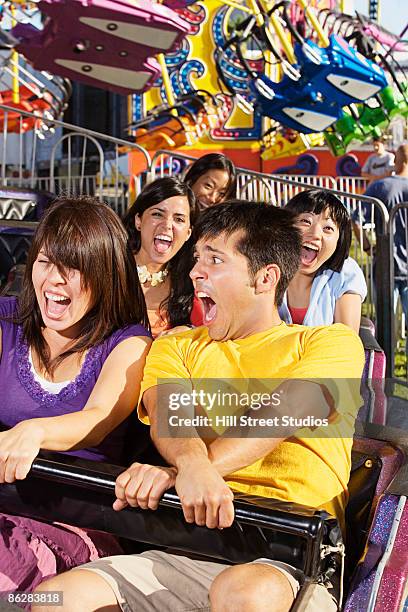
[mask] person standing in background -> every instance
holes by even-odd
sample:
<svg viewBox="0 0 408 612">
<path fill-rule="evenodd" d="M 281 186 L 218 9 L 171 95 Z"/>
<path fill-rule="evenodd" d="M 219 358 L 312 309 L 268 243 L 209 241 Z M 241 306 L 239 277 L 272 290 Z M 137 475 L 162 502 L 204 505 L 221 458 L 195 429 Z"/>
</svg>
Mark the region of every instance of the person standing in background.
<svg viewBox="0 0 408 612">
<path fill-rule="evenodd" d="M 394 163 L 395 157 L 393 153 L 386 151 L 383 139 L 382 137 L 377 137 L 373 139 L 373 145 L 374 153 L 369 156 L 363 166 L 361 172 L 361 176 L 368 179 L 373 180 L 386 177 L 390 175 L 394 168 Z"/>
<path fill-rule="evenodd" d="M 403 144 L 397 149 L 395 157 L 395 171 L 394 175 L 377 180 L 370 184 L 364 195 L 382 200 L 389 212 L 397 205 L 404 202 L 408 202 L 408 144 Z M 403 310 L 406 317 L 408 316 L 408 280 L 407 231 L 407 219 L 406 210 L 400 209 L 396 214 L 391 234 L 393 238 L 394 268 L 394 311 L 396 307 L 398 296 L 400 297 Z M 368 205 L 363 205 L 354 211 L 352 218 L 354 232 L 359 243 L 363 243 L 363 250 L 369 253 L 372 247 L 364 229 L 364 224 L 370 221 L 371 209 Z M 373 218 L 376 228 L 380 227 L 381 222 L 379 212 L 375 209 Z"/>
</svg>

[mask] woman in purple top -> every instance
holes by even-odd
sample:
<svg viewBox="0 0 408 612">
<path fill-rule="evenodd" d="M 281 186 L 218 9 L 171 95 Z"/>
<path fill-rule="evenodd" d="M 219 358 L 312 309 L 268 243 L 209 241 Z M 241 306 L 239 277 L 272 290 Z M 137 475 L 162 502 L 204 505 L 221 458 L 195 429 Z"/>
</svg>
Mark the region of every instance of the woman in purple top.
<svg viewBox="0 0 408 612">
<path fill-rule="evenodd" d="M 38 227 L 29 253 L 21 298 L 0 298 L 0 427 L 7 430 L 0 432 L 0 483 L 9 483 L 25 478 L 40 449 L 68 452 L 90 459 L 120 462 L 123 448 L 124 421 L 136 406 L 145 359 L 151 341 L 145 304 L 125 229 L 112 209 L 92 198 L 59 199 L 47 212 Z M 90 559 L 120 550 L 113 538 L 64 526 L 50 525 L 0 513 L 0 592 L 15 590 L 30 591 L 44 578 Z"/>
</svg>

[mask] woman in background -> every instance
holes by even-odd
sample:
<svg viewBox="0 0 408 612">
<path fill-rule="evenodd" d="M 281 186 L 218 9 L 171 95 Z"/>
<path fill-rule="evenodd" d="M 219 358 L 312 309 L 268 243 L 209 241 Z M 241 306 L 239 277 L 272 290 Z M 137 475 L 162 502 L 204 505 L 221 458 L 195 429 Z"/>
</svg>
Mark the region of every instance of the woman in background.
<svg viewBox="0 0 408 612">
<path fill-rule="evenodd" d="M 193 227 L 199 212 L 193 192 L 187 184 L 174 177 L 165 177 L 156 180 L 146 186 L 139 195 L 125 217 L 124 222 L 128 233 L 145 299 L 153 338 L 174 327 L 185 328 L 190 325 L 194 294 L 193 287 L 189 274 L 192 264 L 190 238 Z"/>
<path fill-rule="evenodd" d="M 343 323 L 351 327 L 358 333 L 361 319 L 361 305 L 367 295 L 367 288 L 364 276 L 356 261 L 348 256 L 351 243 L 351 220 L 346 208 L 336 196 L 324 190 L 317 189 L 300 192 L 287 203 L 286 208 L 297 214 L 297 224 L 302 234 L 303 242 L 300 268 L 289 285 L 279 312 L 285 322 L 311 326 L 328 325 L 335 323 Z"/>
<path fill-rule="evenodd" d="M 215 153 L 211 153 L 201 157 L 195 161 L 189 166 L 183 180 L 192 188 L 201 209 L 206 208 L 236 197 L 236 169 L 232 161 L 227 157 L 222 154 Z"/>
</svg>

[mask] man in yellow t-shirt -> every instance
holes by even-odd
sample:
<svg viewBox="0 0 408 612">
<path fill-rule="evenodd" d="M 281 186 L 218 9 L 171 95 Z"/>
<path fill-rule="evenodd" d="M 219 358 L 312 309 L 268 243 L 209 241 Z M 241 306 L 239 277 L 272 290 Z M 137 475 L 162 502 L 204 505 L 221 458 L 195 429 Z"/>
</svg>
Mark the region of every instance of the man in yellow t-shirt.
<svg viewBox="0 0 408 612">
<path fill-rule="evenodd" d="M 303 400 L 315 401 L 315 392 L 321 393 L 316 381 L 321 381 L 338 400 L 335 418 L 325 427 L 311 431 L 307 428 L 275 444 L 264 436 L 278 439 L 279 430 L 272 422 L 270 426 L 262 420 L 266 411 L 253 410 L 237 433 L 250 434 L 258 439 L 218 438 L 207 446 L 213 465 L 219 465 L 219 471 L 233 490 L 255 495 L 279 499 L 325 509 L 342 522 L 347 498 L 347 487 L 350 471 L 350 459 L 355 417 L 361 404 L 359 390 L 364 355 L 359 337 L 342 324 L 332 325 L 329 334 L 326 327 L 311 328 L 280 323 L 270 329 L 242 338 L 213 342 L 206 327 L 175 335 L 169 335 L 153 344 L 147 359 L 142 385 L 141 396 L 158 386 L 158 410 L 153 417 L 156 431 L 155 442 L 161 452 L 169 439 L 162 436 L 188 436 L 191 417 L 196 417 L 196 424 L 210 424 L 216 434 L 223 434 L 230 424 L 238 424 L 243 410 L 228 401 L 232 393 L 258 398 L 260 393 L 277 398 L 276 410 L 268 406 L 268 412 L 281 417 L 287 411 L 295 417 L 296 411 L 280 405 L 284 403 L 283 382 L 289 379 L 300 381 L 296 394 Z M 198 399 L 201 389 L 206 395 L 207 410 L 183 410 L 178 394 L 190 395 L 193 385 Z M 231 455 L 232 446 L 243 446 L 235 461 L 232 456 L 226 462 L 224 450 Z M 258 444 L 262 445 L 262 455 L 254 456 L 250 447 Z M 145 423 L 150 423 L 142 404 L 138 413 Z M 322 416 L 319 408 L 308 411 L 316 419 Z M 305 409 L 297 416 L 306 418 L 308 413 Z M 174 440 L 174 446 L 185 441 L 179 438 Z M 254 461 L 247 462 L 247 450 Z M 181 390 L 178 379 L 184 382 Z"/>
<path fill-rule="evenodd" d="M 150 425 L 153 441 L 171 468 L 163 468 L 134 464 L 117 478 L 115 509 L 119 510 L 128 505 L 155 509 L 163 492 L 174 485 L 181 499 L 185 521 L 213 528 L 229 527 L 234 519 L 233 490 L 325 508 L 343 523 L 355 416 L 360 405 L 359 383 L 364 363 L 364 352 L 358 336 L 345 325 L 312 328 L 282 323 L 277 307 L 300 262 L 301 239 L 291 212 L 269 206 L 244 202 L 217 206 L 204 212 L 196 230 L 195 265 L 191 273 L 196 293 L 203 306 L 205 326 L 156 340 L 147 358 L 138 416 Z M 41 585 L 41 589 L 64 590 L 64 601 L 75 600 L 76 592 L 88 593 L 92 603 L 87 610 L 119 605 L 122 609 L 172 611 L 191 610 L 238 611 L 289 610 L 299 587 L 295 568 L 269 559 L 232 567 L 150 550 L 142 555 L 114 557 L 94 562 Z M 323 233 L 315 236 L 316 245 L 336 250 L 337 240 L 328 246 Z M 331 598 L 323 597 L 317 605 L 322 609 L 337 609 Z"/>
</svg>

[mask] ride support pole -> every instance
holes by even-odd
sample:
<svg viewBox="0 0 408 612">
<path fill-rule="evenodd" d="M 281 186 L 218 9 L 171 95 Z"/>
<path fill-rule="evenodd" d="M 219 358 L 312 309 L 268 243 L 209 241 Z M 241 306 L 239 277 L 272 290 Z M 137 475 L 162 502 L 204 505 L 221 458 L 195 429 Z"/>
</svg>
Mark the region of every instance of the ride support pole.
<svg viewBox="0 0 408 612">
<path fill-rule="evenodd" d="M 390 260 L 390 240 L 392 239 L 389 234 L 378 234 L 376 240 L 376 256 L 375 273 L 376 295 L 376 322 L 378 342 L 385 352 L 386 358 L 386 378 L 391 378 L 393 375 L 393 361 L 392 357 L 393 351 L 392 324 L 393 311 L 392 306 L 393 287 L 391 287 Z"/>
</svg>

